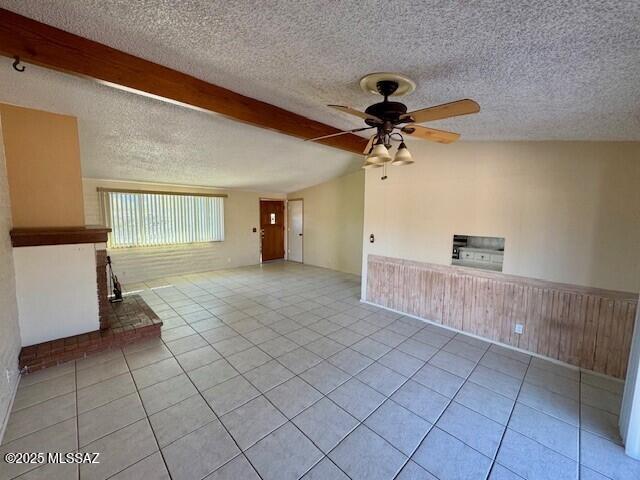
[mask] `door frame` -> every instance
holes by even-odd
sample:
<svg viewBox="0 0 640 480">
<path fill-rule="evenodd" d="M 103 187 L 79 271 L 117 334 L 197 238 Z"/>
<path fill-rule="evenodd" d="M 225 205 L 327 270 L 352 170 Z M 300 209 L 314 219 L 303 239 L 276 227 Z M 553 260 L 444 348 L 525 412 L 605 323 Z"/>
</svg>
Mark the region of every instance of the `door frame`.
<svg viewBox="0 0 640 480">
<path fill-rule="evenodd" d="M 285 220 L 287 223 L 287 243 L 284 247 L 288 247 L 289 225 L 288 222 L 288 203 L 291 201 L 302 201 L 302 234 L 303 232 L 302 240 L 301 257 L 301 261 L 296 263 L 304 264 L 304 217 L 305 217 L 304 212 L 304 198 L 300 198 L 295 198 L 287 199 L 286 206 L 286 213 Z M 287 261 L 288 259 L 288 249 L 286 248 L 285 252 Z"/>
<path fill-rule="evenodd" d="M 262 246 L 261 223 L 260 224 L 261 217 L 261 201 L 277 201 L 282 202 L 283 206 L 284 216 L 285 233 L 287 228 L 288 223 L 287 206 L 287 198 L 259 197 L 258 202 L 258 222 L 259 244 L 259 250 L 258 252 L 260 260 L 260 264 L 264 263 L 262 259 Z M 284 255 L 283 260 L 288 261 L 288 254 L 287 250 L 288 244 L 288 235 L 284 234 Z M 268 263 L 272 260 L 267 260 Z"/>
</svg>

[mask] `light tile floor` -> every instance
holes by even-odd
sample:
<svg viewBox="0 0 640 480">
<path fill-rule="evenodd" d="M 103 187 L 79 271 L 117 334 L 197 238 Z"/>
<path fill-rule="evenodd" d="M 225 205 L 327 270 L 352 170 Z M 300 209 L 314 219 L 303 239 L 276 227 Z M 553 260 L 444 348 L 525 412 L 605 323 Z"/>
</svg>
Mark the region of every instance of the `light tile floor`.
<svg viewBox="0 0 640 480">
<path fill-rule="evenodd" d="M 100 465 L 0 465 L 0 478 L 59 479 L 256 479 L 271 480 L 306 479 L 443 479 L 632 479 L 640 479 L 640 463 L 624 455 L 616 429 L 622 385 L 614 380 L 581 372 L 358 302 L 359 278 L 329 270 L 286 263 L 175 277 L 127 287 L 140 293 L 164 321 L 162 338 L 28 375 L 22 378 L 0 452 L 100 451 Z"/>
</svg>

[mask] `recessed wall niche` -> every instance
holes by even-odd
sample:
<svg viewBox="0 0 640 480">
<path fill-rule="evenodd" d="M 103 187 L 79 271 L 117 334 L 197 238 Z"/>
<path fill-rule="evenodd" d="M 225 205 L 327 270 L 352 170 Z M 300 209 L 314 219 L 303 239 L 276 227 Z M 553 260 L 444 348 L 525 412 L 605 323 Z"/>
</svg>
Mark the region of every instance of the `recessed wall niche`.
<svg viewBox="0 0 640 480">
<path fill-rule="evenodd" d="M 452 255 L 451 265 L 455 265 L 488 270 L 502 272 L 505 246 L 505 237 L 499 237 L 476 236 L 470 235 L 454 234 L 453 238 Z"/>
</svg>

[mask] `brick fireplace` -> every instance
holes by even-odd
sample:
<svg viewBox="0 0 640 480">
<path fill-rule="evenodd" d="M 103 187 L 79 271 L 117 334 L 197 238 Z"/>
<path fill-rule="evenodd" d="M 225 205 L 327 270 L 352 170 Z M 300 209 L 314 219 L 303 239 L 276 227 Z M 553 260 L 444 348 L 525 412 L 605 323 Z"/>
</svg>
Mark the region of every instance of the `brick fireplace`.
<svg viewBox="0 0 640 480">
<path fill-rule="evenodd" d="M 107 253 L 106 249 L 96 249 L 96 273 L 99 321 L 100 330 L 106 330 L 109 326 L 109 310 L 110 305 L 108 297 L 109 295 L 108 279 L 107 264 Z"/>
<path fill-rule="evenodd" d="M 151 337 L 159 337 L 162 322 L 139 295 L 125 296 L 123 302 L 110 304 L 106 244 L 108 229 L 101 227 L 75 227 L 64 229 L 19 229 L 11 232 L 16 261 L 16 277 L 19 302 L 19 316 L 23 345 L 19 360 L 20 368 L 29 372 L 84 357 L 93 353 L 119 347 Z M 70 255 L 68 262 L 64 255 Z"/>
</svg>

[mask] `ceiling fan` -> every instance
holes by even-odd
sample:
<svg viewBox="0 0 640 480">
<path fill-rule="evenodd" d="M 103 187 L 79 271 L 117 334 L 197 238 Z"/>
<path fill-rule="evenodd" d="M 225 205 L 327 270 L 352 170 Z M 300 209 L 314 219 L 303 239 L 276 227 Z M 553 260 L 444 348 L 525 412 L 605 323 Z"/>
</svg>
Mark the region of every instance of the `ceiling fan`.
<svg viewBox="0 0 640 480">
<path fill-rule="evenodd" d="M 327 106 L 362 119 L 369 126 L 348 130 L 307 140 L 314 141 L 346 134 L 376 129 L 376 133 L 370 137 L 364 152 L 366 156 L 363 168 L 380 167 L 389 162 L 393 165 L 406 165 L 414 162 L 404 142 L 403 134 L 413 137 L 445 144 L 452 143 L 461 136 L 457 133 L 449 132 L 418 125 L 420 123 L 480 112 L 480 106 L 473 100 L 465 99 L 408 112 L 406 106 L 402 103 L 388 100 L 390 96 L 404 96 L 414 91 L 416 85 L 412 80 L 400 74 L 383 72 L 366 75 L 360 81 L 360 86 L 366 92 L 382 95 L 384 100 L 369 106 L 363 112 L 348 106 L 336 105 Z M 388 149 L 392 147 L 391 140 L 400 141 L 395 158 L 390 157 Z"/>
</svg>

